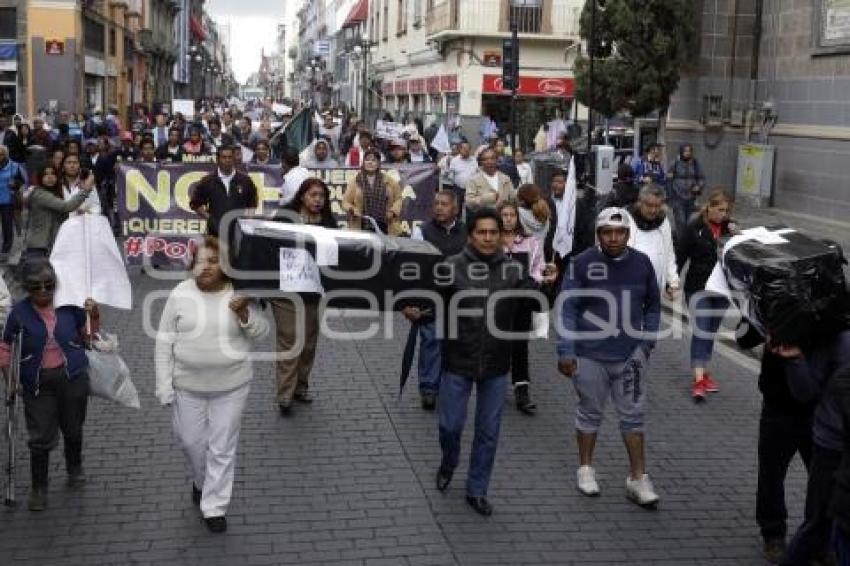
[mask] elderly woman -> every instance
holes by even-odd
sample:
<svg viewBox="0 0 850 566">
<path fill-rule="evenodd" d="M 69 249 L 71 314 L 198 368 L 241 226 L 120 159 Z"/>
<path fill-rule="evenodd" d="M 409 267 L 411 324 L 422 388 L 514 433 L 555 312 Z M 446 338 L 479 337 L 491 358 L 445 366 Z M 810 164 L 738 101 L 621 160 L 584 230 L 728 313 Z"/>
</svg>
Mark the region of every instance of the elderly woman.
<svg viewBox="0 0 850 566">
<path fill-rule="evenodd" d="M 87 325 L 93 332 L 98 329 L 99 315 L 95 303 L 90 299 L 85 302 L 85 309 L 73 306 L 54 307 L 53 300 L 57 282 L 55 271 L 45 258 L 25 262 L 22 272 L 23 286 L 27 293 L 26 297 L 14 305 L 8 317 L 0 346 L 0 367 L 9 367 L 12 348 L 18 334 L 22 336 L 20 371 L 20 382 L 22 386 L 31 463 L 31 487 L 27 504 L 31 511 L 41 511 L 47 508 L 49 454 L 57 445 L 60 430 L 64 439 L 64 449 L 68 486 L 78 487 L 85 483 L 82 461 L 83 426 L 86 415 L 89 384 L 88 373 L 88 359 L 84 348 Z"/>
<path fill-rule="evenodd" d="M 363 164 L 357 176 L 349 182 L 343 197 L 342 209 L 348 216 L 350 229 L 359 230 L 363 228 L 365 216 L 372 218 L 382 232 L 394 236 L 399 236 L 402 232 L 401 216 L 402 206 L 402 194 L 399 184 L 380 168 L 381 153 L 374 149 L 369 149 L 364 152 Z"/>
<path fill-rule="evenodd" d="M 299 293 L 304 312 L 303 319 L 303 327 L 299 328 L 299 318 L 296 303 L 287 298 L 275 298 L 270 301 L 276 325 L 277 348 L 279 353 L 293 352 L 299 342 L 299 337 L 303 336 L 303 346 L 297 355 L 279 359 L 276 363 L 276 399 L 281 415 L 286 417 L 290 414 L 293 401 L 306 404 L 312 403 L 313 399 L 309 392 L 309 378 L 315 358 L 319 332 L 319 306 L 321 295 L 314 293 Z M 338 227 L 331 208 L 331 198 L 328 186 L 319 178 L 307 178 L 300 186 L 292 200 L 283 207 L 282 220 L 333 229 Z"/>
<path fill-rule="evenodd" d="M 235 457 L 242 416 L 253 375 L 251 352 L 253 342 L 268 334 L 269 324 L 250 304 L 247 298 L 236 296 L 219 263 L 219 241 L 207 235 L 195 254 L 192 267 L 193 277 L 177 285 L 170 294 L 163 310 L 155 347 L 156 395 L 162 405 L 173 405 L 173 428 L 187 459 L 192 480 L 192 500 L 199 505 L 206 525 L 212 533 L 226 532 L 227 524 L 225 516 L 231 496 L 235 465 Z"/>
</svg>

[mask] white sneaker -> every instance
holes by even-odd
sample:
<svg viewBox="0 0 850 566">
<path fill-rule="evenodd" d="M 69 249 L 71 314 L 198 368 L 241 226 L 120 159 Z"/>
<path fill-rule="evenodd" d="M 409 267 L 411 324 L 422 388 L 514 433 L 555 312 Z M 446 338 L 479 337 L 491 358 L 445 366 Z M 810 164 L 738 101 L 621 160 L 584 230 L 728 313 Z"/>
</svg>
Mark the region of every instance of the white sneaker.
<svg viewBox="0 0 850 566">
<path fill-rule="evenodd" d="M 652 507 L 656 506 L 660 499 L 648 475 L 644 474 L 639 480 L 633 480 L 628 476 L 626 480 L 626 498 L 643 507 Z"/>
<path fill-rule="evenodd" d="M 590 466 L 585 465 L 579 467 L 577 471 L 577 489 L 583 494 L 591 497 L 598 496 L 600 492 L 600 489 L 595 476 L 595 470 Z"/>
</svg>

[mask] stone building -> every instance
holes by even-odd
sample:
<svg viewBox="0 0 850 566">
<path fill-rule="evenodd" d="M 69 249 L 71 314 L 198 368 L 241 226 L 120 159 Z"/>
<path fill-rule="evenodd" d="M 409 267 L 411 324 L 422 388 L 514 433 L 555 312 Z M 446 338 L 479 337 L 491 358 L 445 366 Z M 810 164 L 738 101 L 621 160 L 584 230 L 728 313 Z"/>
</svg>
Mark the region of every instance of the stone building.
<svg viewBox="0 0 850 566">
<path fill-rule="evenodd" d="M 850 216 L 850 182 L 844 166 L 850 162 L 850 3 L 845 0 L 714 0 L 702 2 L 700 53 L 689 76 L 683 80 L 671 106 L 667 150 L 671 160 L 679 143 L 692 142 L 708 174 L 710 185 L 736 186 L 738 148 L 743 142 L 762 142 L 761 124 L 774 124 L 767 142 L 776 147 L 772 197 L 768 204 L 785 209 L 846 221 Z"/>
</svg>

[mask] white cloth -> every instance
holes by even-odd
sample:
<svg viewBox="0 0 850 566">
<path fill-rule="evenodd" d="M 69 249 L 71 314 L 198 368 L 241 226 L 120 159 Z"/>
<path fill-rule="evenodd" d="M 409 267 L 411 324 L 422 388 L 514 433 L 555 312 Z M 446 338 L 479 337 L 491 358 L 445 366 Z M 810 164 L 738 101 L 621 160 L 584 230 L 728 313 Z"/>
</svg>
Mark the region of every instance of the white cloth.
<svg viewBox="0 0 850 566">
<path fill-rule="evenodd" d="M 519 174 L 520 180 L 520 186 L 527 184 L 533 184 L 534 180 L 532 168 L 530 164 L 526 162 L 516 165 Z"/>
<path fill-rule="evenodd" d="M 172 291 L 165 304 L 156 338 L 154 357 L 156 380 L 155 394 L 162 404 L 170 403 L 176 390 L 185 390 L 197 393 L 207 393 L 228 391 L 249 383 L 253 376 L 251 357 L 252 342 L 269 333 L 269 323 L 253 306 L 249 306 L 249 320 L 243 325 L 228 305 L 235 292 L 230 285 L 220 292 L 202 292 L 192 278 L 178 284 Z"/>
<path fill-rule="evenodd" d="M 128 310 L 132 308 L 132 290 L 122 253 L 119 249 L 108 220 L 102 215 L 85 214 L 67 220 L 61 224 L 51 251 L 50 260 L 57 277 L 57 287 L 54 299 L 55 306 L 74 305 L 82 308 L 86 299 L 91 298 L 100 304 Z"/>
<path fill-rule="evenodd" d="M 557 212 L 557 225 L 553 240 L 553 249 L 562 258 L 567 257 L 572 250 L 573 246 L 575 223 L 577 190 L 576 175 L 574 160 L 570 160 L 569 171 L 564 194 L 561 199 L 554 199 Z"/>
<path fill-rule="evenodd" d="M 221 393 L 210 393 L 202 394 L 179 390 L 174 398 L 172 420 L 174 433 L 186 457 L 191 476 L 196 487 L 202 491 L 200 509 L 204 518 L 225 515 L 231 498 L 235 466 L 235 460 L 242 415 L 251 386 L 246 384 L 233 390 Z"/>
<path fill-rule="evenodd" d="M 91 214 L 102 214 L 102 209 L 97 190 L 92 190 L 82 205 L 68 215 L 72 217 L 88 213 Z M 78 180 L 69 185 L 63 184 L 63 195 L 65 200 L 68 200 L 80 191 L 82 185 L 82 181 Z"/>
<path fill-rule="evenodd" d="M 659 290 L 663 292 L 669 286 L 679 288 L 679 279 L 672 237 L 672 231 L 669 220 L 665 218 L 662 224 L 654 230 L 645 231 L 638 228 L 632 215 L 627 211 L 631 227 L 629 235 L 628 245 L 633 248 L 644 253 L 649 257 L 654 269 Z"/>
<path fill-rule="evenodd" d="M 284 205 L 290 202 L 294 197 L 304 180 L 305 180 L 311 176 L 308 170 L 301 166 L 296 166 L 288 171 L 283 177 L 283 185 L 281 191 L 280 205 Z"/>
</svg>

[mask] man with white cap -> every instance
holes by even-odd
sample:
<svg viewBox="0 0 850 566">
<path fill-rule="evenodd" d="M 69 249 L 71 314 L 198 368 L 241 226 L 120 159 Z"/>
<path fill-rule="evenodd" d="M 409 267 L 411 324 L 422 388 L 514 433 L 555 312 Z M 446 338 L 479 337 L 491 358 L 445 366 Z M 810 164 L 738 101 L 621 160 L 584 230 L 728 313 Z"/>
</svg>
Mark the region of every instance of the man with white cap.
<svg viewBox="0 0 850 566">
<path fill-rule="evenodd" d="M 644 415 L 648 358 L 654 345 L 660 322 L 660 294 L 652 264 L 647 255 L 627 246 L 631 226 L 627 212 L 620 208 L 606 208 L 599 213 L 596 222 L 597 246 L 587 249 L 572 260 L 559 297 L 561 324 L 558 328 L 559 371 L 572 380 L 578 397 L 576 429 L 580 466 L 577 472 L 577 488 L 585 495 L 596 496 L 600 491 L 592 464 L 593 453 L 606 402 L 609 396 L 614 402 L 630 464 L 630 473 L 625 482 L 627 499 L 645 507 L 654 507 L 659 499 L 645 470 Z"/>
<path fill-rule="evenodd" d="M 408 141 L 408 158 L 411 163 L 429 163 L 433 161 L 427 151 L 423 147 L 423 141 L 419 134 L 412 134 Z"/>
</svg>

